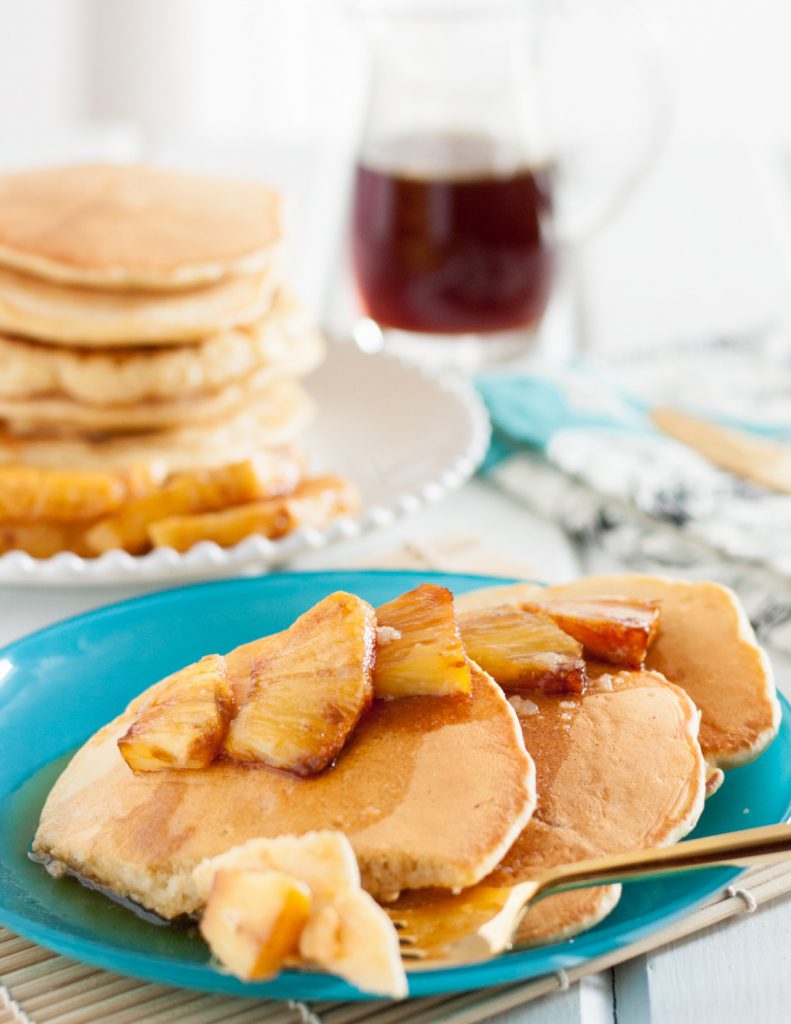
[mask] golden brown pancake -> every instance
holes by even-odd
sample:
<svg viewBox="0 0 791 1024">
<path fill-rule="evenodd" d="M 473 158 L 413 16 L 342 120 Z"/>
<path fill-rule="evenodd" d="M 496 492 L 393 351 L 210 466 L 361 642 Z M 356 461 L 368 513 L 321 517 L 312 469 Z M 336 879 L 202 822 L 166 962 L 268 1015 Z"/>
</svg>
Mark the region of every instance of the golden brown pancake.
<svg viewBox="0 0 791 1024">
<path fill-rule="evenodd" d="M 169 169 L 142 165 L 99 164 L 30 170 L 0 176 L 0 265 L 50 280 L 100 288 L 140 288 L 170 290 L 210 283 L 230 274 L 255 272 L 268 262 L 281 237 L 281 204 L 279 194 L 259 182 L 211 178 Z"/>
<path fill-rule="evenodd" d="M 313 405 L 302 387 L 290 379 L 272 384 L 256 407 L 246 408 L 220 422 L 187 425 L 167 430 L 121 435 L 35 432 L 14 434 L 8 429 L 0 430 L 0 463 L 18 463 L 37 466 L 76 467 L 83 469 L 114 470 L 146 465 L 158 478 L 170 472 L 219 466 L 253 457 L 260 450 L 289 446 L 306 426 L 313 414 Z"/>
<path fill-rule="evenodd" d="M 285 287 L 277 293 L 273 307 L 264 318 L 246 326 L 220 332 L 186 345 L 121 348 L 70 348 L 0 334 L 0 396 L 6 399 L 35 399 L 41 406 L 51 399 L 66 400 L 95 408 L 127 406 L 133 403 L 181 399 L 206 394 L 245 378 L 263 366 L 294 376 L 308 372 L 323 353 L 323 345 L 311 312 Z"/>
<path fill-rule="evenodd" d="M 366 888 L 381 897 L 407 887 L 472 885 L 497 865 L 530 816 L 535 802 L 534 767 L 524 748 L 516 717 L 495 682 L 476 668 L 472 697 L 422 697 L 375 702 L 332 767 L 317 777 L 303 778 L 268 768 L 221 761 L 203 770 L 132 774 L 115 744 L 133 717 L 129 710 L 89 740 L 64 771 L 46 801 L 33 849 L 169 918 L 198 909 L 199 899 L 190 872 L 202 860 L 252 838 L 304 833 L 317 828 L 340 829 L 347 834 L 358 858 Z"/>
<path fill-rule="evenodd" d="M 110 405 L 78 402 L 66 396 L 53 396 L 26 398 L 6 398 L 0 395 L 0 416 L 13 430 L 16 425 L 50 427 L 122 434 L 144 430 L 162 430 L 189 424 L 210 423 L 229 417 L 245 408 L 266 402 L 267 391 L 278 381 L 306 373 L 318 366 L 324 351 L 323 339 L 318 332 L 312 332 L 293 346 L 287 361 L 261 366 L 242 378 L 230 381 L 217 390 L 166 399 Z"/>
<path fill-rule="evenodd" d="M 735 594 L 729 588 L 713 582 L 683 582 L 643 575 L 593 577 L 546 589 L 547 596 L 616 595 L 660 602 L 662 616 L 658 636 L 649 650 L 645 667 L 659 671 L 686 691 L 702 713 L 700 741 L 705 757 L 714 765 L 727 770 L 755 759 L 769 744 L 779 729 L 780 713 L 771 666 L 765 652 L 758 646 L 751 626 Z"/>
<path fill-rule="evenodd" d="M 173 292 L 135 291 L 99 292 L 42 280 L 0 267 L 0 331 L 46 342 L 100 347 L 169 344 L 199 340 L 209 334 L 254 322 L 270 308 L 279 283 L 277 271 L 271 266 L 253 274 L 229 276 L 201 287 Z"/>
<path fill-rule="evenodd" d="M 639 848 L 672 844 L 693 829 L 703 808 L 707 769 L 697 739 L 699 713 L 685 693 L 655 672 L 621 671 L 596 678 L 584 696 L 531 694 L 529 698 L 514 698 L 526 745 L 536 765 L 538 802 L 534 815 L 497 868 L 479 886 L 457 897 L 406 893 L 391 910 L 411 923 L 438 919 L 446 908 L 460 915 L 493 887 L 510 887 L 551 866 Z M 517 934 L 519 943 L 539 944 L 560 941 L 595 925 L 616 905 L 620 889 L 617 885 L 566 892 L 540 900 L 528 911 Z"/>
<path fill-rule="evenodd" d="M 646 667 L 658 671 L 685 690 L 702 712 L 700 743 L 708 762 L 725 770 L 754 760 L 778 733 L 780 715 L 771 666 L 759 645 L 735 593 L 718 583 L 677 581 L 648 575 L 626 574 L 601 577 L 591 577 L 542 589 L 528 583 L 478 590 L 456 599 L 460 611 L 490 603 L 516 603 L 541 597 L 573 597 L 618 596 L 659 602 L 662 614 L 658 636 L 647 654 Z"/>
</svg>

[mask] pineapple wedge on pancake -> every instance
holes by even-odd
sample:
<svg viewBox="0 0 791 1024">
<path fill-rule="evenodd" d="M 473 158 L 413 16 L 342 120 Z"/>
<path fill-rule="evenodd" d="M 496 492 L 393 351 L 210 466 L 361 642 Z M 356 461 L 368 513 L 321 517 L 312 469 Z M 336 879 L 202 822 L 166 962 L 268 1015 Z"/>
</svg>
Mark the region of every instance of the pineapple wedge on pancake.
<svg viewBox="0 0 791 1024">
<path fill-rule="evenodd" d="M 535 694 L 514 699 L 526 746 L 536 763 L 538 802 L 534 815 L 497 868 L 479 885 L 456 896 L 436 893 L 407 893 L 389 909 L 393 918 L 406 921 L 405 932 L 448 943 L 462 934 L 481 908 L 482 924 L 492 913 L 486 906 L 496 906 L 510 887 L 551 866 L 643 847 L 669 845 L 692 830 L 704 806 L 705 765 L 697 739 L 699 714 L 684 692 L 653 671 L 616 671 L 593 678 L 584 696 Z M 515 941 L 522 944 L 542 944 L 564 940 L 595 925 L 611 911 L 619 899 L 619 885 L 568 891 L 540 900 L 526 913 Z"/>
<path fill-rule="evenodd" d="M 497 684 L 475 667 L 471 695 L 376 700 L 357 725 L 333 766 L 307 779 L 285 771 L 220 759 L 204 769 L 132 773 L 120 755 L 117 741 L 127 731 L 142 700 L 149 701 L 157 687 L 138 698 L 125 713 L 95 734 L 72 759 L 47 798 L 34 843 L 35 852 L 168 918 L 196 911 L 202 905 L 191 873 L 198 863 L 253 838 L 335 829 L 346 833 L 358 858 L 365 887 L 375 896 L 391 897 L 403 888 L 433 886 L 452 888 L 473 885 L 495 867 L 524 827 L 535 806 L 534 766 L 524 747 L 518 720 Z M 240 688 L 236 673 L 249 661 L 251 645 L 245 645 L 241 657 L 228 657 L 230 680 L 239 700 Z"/>
</svg>

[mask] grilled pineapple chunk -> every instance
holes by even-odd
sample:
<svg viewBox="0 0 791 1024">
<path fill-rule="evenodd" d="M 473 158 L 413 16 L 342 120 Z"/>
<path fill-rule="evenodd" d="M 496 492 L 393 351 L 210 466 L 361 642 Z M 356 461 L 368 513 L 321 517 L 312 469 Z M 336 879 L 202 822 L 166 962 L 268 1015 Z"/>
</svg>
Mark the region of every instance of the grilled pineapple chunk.
<svg viewBox="0 0 791 1024">
<path fill-rule="evenodd" d="M 91 521 L 116 510 L 131 498 L 150 492 L 156 484 L 146 468 L 140 467 L 122 472 L 109 472 L 32 467 L 19 465 L 2 465 L 0 469 L 0 522 L 36 522 L 71 523 Z"/>
<path fill-rule="evenodd" d="M 310 889 L 297 879 L 278 872 L 236 869 L 219 871 L 214 878 L 206 907 L 199 926 L 202 935 L 217 958 L 236 975 L 244 980 L 260 980 L 273 977 L 280 971 L 286 958 L 297 951 L 301 934 L 309 916 L 311 901 Z"/>
<path fill-rule="evenodd" d="M 471 689 L 471 675 L 455 615 L 453 596 L 447 588 L 431 584 L 424 584 L 377 608 L 376 614 L 380 630 L 374 674 L 374 689 L 377 697 L 394 698 L 423 695 L 469 694 Z"/>
<path fill-rule="evenodd" d="M 344 978 L 362 991 L 395 999 L 404 998 L 408 993 L 406 977 L 399 951 L 399 942 L 394 926 L 385 912 L 367 892 L 358 888 L 342 893 L 331 902 L 320 905 L 311 916 L 301 935 L 299 950 L 305 959 Z"/>
<path fill-rule="evenodd" d="M 156 546 L 167 546 L 183 553 L 202 540 L 213 541 L 221 546 L 230 546 L 253 534 L 258 534 L 270 539 L 277 539 L 297 529 L 307 527 L 321 528 L 335 518 L 355 512 L 359 504 L 356 492 L 346 481 L 334 476 L 324 476 L 306 480 L 290 495 L 257 501 L 203 514 L 174 515 L 151 524 L 148 531 L 151 542 Z"/>
<path fill-rule="evenodd" d="M 463 614 L 459 618 L 459 625 L 467 654 L 508 691 L 538 690 L 545 693 L 582 692 L 587 682 L 581 644 L 563 631 L 549 617 L 532 613 L 513 606 L 504 605 Z"/>
<path fill-rule="evenodd" d="M 258 838 L 250 840 L 214 857 L 203 860 L 193 871 L 193 878 L 201 900 L 207 900 L 215 875 L 220 871 L 247 869 L 282 871 L 307 884 L 315 897 L 327 900 L 344 891 L 360 887 L 360 876 L 355 854 L 347 837 L 341 831 L 321 830 L 307 833 L 300 836 L 286 835 L 273 838 Z"/>
<path fill-rule="evenodd" d="M 136 707 L 136 717 L 125 734 L 118 741 L 118 747 L 124 759 L 132 770 L 146 772 L 170 769 L 199 769 L 209 766 L 220 751 L 234 706 L 233 695 L 227 679 L 224 659 L 218 655 L 209 655 L 169 677 L 153 688 L 149 696 Z"/>
<path fill-rule="evenodd" d="M 371 605 L 352 594 L 337 592 L 324 599 L 295 621 L 290 628 L 258 643 L 250 661 L 251 683 L 237 717 L 232 721 L 225 742 L 225 752 L 236 761 L 263 763 L 305 776 L 319 773 L 335 759 L 374 694 L 372 681 L 375 646 L 376 617 Z"/>
<path fill-rule="evenodd" d="M 648 650 L 659 629 L 661 613 L 658 605 L 626 598 L 608 597 L 553 599 L 520 605 L 527 610 L 548 615 L 565 632 L 580 642 L 589 656 L 626 668 L 638 669 L 643 666 Z"/>
<path fill-rule="evenodd" d="M 81 556 L 91 557 L 93 553 L 89 550 L 85 541 L 85 529 L 80 523 L 66 523 L 34 521 L 0 523 L 0 553 L 15 550 L 23 550 L 35 558 L 48 558 L 62 551 L 71 551 Z"/>
<path fill-rule="evenodd" d="M 116 514 L 100 521 L 88 533 L 87 540 L 95 554 L 121 547 L 134 555 L 150 548 L 149 528 L 152 523 L 175 516 L 208 512 L 291 492 L 298 484 L 301 473 L 300 464 L 288 453 L 275 451 L 259 455 L 254 459 L 212 469 L 179 474 L 157 492 L 130 502 Z"/>
</svg>

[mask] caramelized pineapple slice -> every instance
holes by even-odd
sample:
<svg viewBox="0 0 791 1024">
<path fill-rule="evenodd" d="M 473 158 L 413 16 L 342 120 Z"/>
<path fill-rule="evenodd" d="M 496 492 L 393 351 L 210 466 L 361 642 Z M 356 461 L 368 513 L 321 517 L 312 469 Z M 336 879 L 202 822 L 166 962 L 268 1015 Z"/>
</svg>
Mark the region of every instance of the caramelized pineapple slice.
<svg viewBox="0 0 791 1024">
<path fill-rule="evenodd" d="M 431 584 L 424 584 L 379 607 L 376 612 L 379 631 L 373 688 L 377 697 L 394 698 L 422 695 L 470 694 L 471 675 L 455 615 L 453 596 L 447 588 Z"/>
<path fill-rule="evenodd" d="M 466 613 L 459 617 L 459 625 L 468 656 L 485 670 L 507 691 L 524 691 L 537 690 L 545 693 L 582 692 L 586 682 L 585 665 L 582 655 L 582 645 L 563 631 L 548 617 L 532 613 L 513 606 L 499 606 Z"/>
<path fill-rule="evenodd" d="M 550 599 L 520 605 L 526 610 L 547 615 L 565 632 L 580 642 L 589 656 L 626 668 L 638 669 L 643 666 L 648 649 L 655 638 L 660 625 L 660 610 L 657 604 L 624 598 L 606 597 Z"/>
<path fill-rule="evenodd" d="M 236 869 L 219 871 L 214 878 L 206 907 L 200 922 L 200 931 L 212 951 L 222 964 L 244 981 L 272 978 L 279 973 L 287 957 L 297 951 L 301 935 L 309 915 L 311 903 L 310 889 L 301 881 L 278 872 Z"/>
<path fill-rule="evenodd" d="M 122 472 L 109 472 L 47 468 L 16 465 L 1 465 L 0 470 L 0 522 L 35 522 L 72 523 L 90 521 L 113 512 L 130 499 L 150 492 L 156 483 L 147 469 L 139 467 Z"/>
<path fill-rule="evenodd" d="M 237 717 L 231 723 L 225 742 L 225 752 L 236 761 L 263 763 L 305 776 L 319 773 L 335 759 L 374 694 L 372 680 L 375 649 L 376 618 L 372 606 L 358 597 L 339 591 L 324 599 L 295 621 L 290 628 L 259 643 L 251 663 L 251 684 Z"/>
<path fill-rule="evenodd" d="M 125 734 L 118 741 L 118 747 L 124 759 L 132 770 L 147 772 L 171 769 L 199 769 L 209 766 L 220 752 L 234 706 L 233 695 L 227 679 L 224 659 L 218 655 L 209 655 L 164 680 L 152 689 L 149 697 L 136 707 L 136 717 Z"/>
<path fill-rule="evenodd" d="M 214 857 L 205 859 L 193 870 L 193 878 L 201 900 L 207 900 L 216 872 L 239 869 L 283 871 L 308 885 L 313 895 L 326 901 L 343 892 L 360 887 L 360 876 L 355 854 L 345 833 L 329 830 L 311 831 L 301 836 L 286 835 L 273 838 L 258 838 L 250 840 Z"/>
<path fill-rule="evenodd" d="M 212 513 L 189 515 L 174 515 L 151 524 L 148 533 L 151 543 L 156 546 L 167 546 L 183 553 L 200 541 L 209 540 L 221 546 L 230 546 L 255 533 L 270 539 L 278 539 L 297 529 L 306 527 L 321 528 L 340 516 L 354 514 L 359 506 L 358 494 L 346 481 L 334 476 L 324 476 L 306 480 L 289 496 L 243 504 Z"/>
<path fill-rule="evenodd" d="M 394 926 L 385 912 L 367 892 L 358 889 L 344 892 L 331 902 L 318 906 L 302 932 L 299 950 L 304 959 L 340 976 L 364 992 L 396 999 L 404 998 L 408 992 L 406 976 L 400 955 L 398 938 Z"/>
<path fill-rule="evenodd" d="M 300 480 L 301 466 L 290 453 L 276 451 L 262 454 L 253 459 L 217 468 L 180 474 L 155 493 L 129 502 L 116 514 L 100 521 L 88 532 L 87 540 L 94 553 L 98 554 L 111 549 L 121 548 L 133 554 L 142 553 L 150 547 L 149 528 L 152 523 L 171 517 L 187 514 L 204 513 L 292 492 Z"/>
<path fill-rule="evenodd" d="M 92 557 L 93 553 L 88 549 L 85 539 L 85 528 L 78 523 L 34 522 L 18 522 L 0 523 L 0 553 L 15 550 L 23 550 L 35 558 L 48 558 L 62 551 L 71 551 L 81 556 Z"/>
</svg>

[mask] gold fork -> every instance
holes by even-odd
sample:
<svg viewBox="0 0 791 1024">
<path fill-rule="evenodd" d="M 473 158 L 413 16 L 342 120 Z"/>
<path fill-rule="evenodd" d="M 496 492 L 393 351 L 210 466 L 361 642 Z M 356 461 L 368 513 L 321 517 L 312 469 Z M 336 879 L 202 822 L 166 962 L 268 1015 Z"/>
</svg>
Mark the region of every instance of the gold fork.
<svg viewBox="0 0 791 1024">
<path fill-rule="evenodd" d="M 492 887 L 481 884 L 458 894 L 407 897 L 386 909 L 399 933 L 402 957 L 411 968 L 422 966 L 433 968 L 467 964 L 487 959 L 509 948 L 521 920 L 530 905 L 544 896 L 576 888 L 613 884 L 708 867 L 749 865 L 791 859 L 791 824 L 779 824 L 686 841 L 670 847 L 655 848 L 565 864 L 550 868 L 512 887 Z"/>
</svg>

